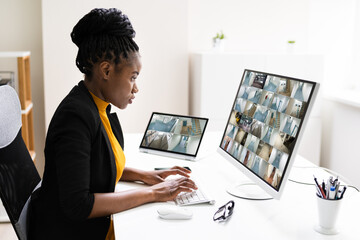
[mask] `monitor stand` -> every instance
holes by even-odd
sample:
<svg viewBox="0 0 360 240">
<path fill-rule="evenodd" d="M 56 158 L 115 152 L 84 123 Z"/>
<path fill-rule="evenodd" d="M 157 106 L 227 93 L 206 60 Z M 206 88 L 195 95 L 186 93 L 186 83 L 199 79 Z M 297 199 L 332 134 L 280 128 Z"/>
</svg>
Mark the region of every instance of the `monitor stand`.
<svg viewBox="0 0 360 240">
<path fill-rule="evenodd" d="M 254 182 L 246 181 L 242 181 L 240 184 L 231 186 L 227 189 L 227 192 L 232 195 L 239 198 L 251 200 L 268 200 L 273 199 L 272 197 L 256 184 Z"/>
</svg>

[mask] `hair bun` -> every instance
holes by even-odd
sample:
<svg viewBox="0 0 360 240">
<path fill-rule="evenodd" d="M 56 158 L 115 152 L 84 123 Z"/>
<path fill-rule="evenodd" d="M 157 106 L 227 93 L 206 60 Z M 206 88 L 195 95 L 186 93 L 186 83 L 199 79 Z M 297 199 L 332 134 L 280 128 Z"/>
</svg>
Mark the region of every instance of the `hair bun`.
<svg viewBox="0 0 360 240">
<path fill-rule="evenodd" d="M 133 38 L 135 37 L 135 32 L 130 21 L 127 16 L 123 14 L 120 10 L 114 8 L 106 9 L 102 9 L 98 8 L 93 10 L 82 18 L 75 26 L 71 34 L 71 38 L 74 43 L 79 47 L 83 41 L 90 38 L 94 36 L 106 35 L 118 37 Z"/>
</svg>

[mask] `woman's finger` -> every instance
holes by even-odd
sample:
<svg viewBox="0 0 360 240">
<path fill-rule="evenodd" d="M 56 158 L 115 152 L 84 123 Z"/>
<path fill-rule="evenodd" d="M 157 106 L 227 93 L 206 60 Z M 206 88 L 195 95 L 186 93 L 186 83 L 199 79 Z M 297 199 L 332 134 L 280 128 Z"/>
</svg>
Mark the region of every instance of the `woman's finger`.
<svg viewBox="0 0 360 240">
<path fill-rule="evenodd" d="M 165 170 L 161 173 L 158 175 L 160 175 L 164 178 L 165 178 L 171 175 L 178 175 L 188 178 L 191 176 L 188 173 L 183 171 L 179 169 L 168 169 L 170 170 Z"/>
<path fill-rule="evenodd" d="M 177 174 L 185 177 L 189 177 L 189 175 L 191 172 L 190 170 L 177 166 L 173 167 L 167 172 L 170 175 L 177 175 Z"/>
<path fill-rule="evenodd" d="M 181 185 L 181 186 L 185 186 L 193 189 L 197 189 L 197 187 L 195 183 L 192 179 L 188 178 L 180 178 L 179 181 Z"/>
<path fill-rule="evenodd" d="M 176 196 L 175 197 L 181 193 L 184 192 L 190 192 L 194 191 L 190 188 L 183 186 L 178 186 L 176 190 L 171 192 L 171 193 L 175 195 L 172 196 Z"/>
<path fill-rule="evenodd" d="M 191 173 L 191 170 L 187 169 L 183 167 L 177 166 L 175 166 L 170 169 L 175 169 L 180 170 L 187 173 Z"/>
</svg>

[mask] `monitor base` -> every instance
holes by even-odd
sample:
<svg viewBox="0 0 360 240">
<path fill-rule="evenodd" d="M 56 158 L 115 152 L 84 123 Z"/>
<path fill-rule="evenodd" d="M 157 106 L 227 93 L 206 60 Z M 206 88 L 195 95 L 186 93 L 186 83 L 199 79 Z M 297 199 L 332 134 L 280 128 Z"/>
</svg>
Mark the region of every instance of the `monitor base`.
<svg viewBox="0 0 360 240">
<path fill-rule="evenodd" d="M 227 190 L 229 194 L 239 198 L 250 200 L 269 200 L 273 199 L 272 197 L 256 184 L 252 182 L 244 182 L 237 185 L 229 187 Z"/>
</svg>

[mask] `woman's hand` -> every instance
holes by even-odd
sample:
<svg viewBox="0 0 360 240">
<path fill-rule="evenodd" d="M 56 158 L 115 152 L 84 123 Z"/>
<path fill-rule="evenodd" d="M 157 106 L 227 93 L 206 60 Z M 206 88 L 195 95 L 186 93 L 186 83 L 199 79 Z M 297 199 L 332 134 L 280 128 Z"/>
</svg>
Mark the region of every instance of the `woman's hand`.
<svg viewBox="0 0 360 240">
<path fill-rule="evenodd" d="M 142 180 L 144 183 L 149 185 L 153 185 L 164 182 L 166 177 L 167 177 L 171 175 L 179 175 L 189 178 L 189 173 L 191 173 L 191 171 L 187 169 L 177 166 L 171 168 L 170 169 L 162 170 L 149 171 L 145 172 L 144 176 L 143 176 Z"/>
<path fill-rule="evenodd" d="M 159 202 L 171 201 L 175 199 L 178 194 L 182 192 L 192 192 L 192 191 L 197 189 L 196 185 L 195 184 L 192 180 L 187 177 L 181 177 L 176 179 L 164 181 L 160 183 L 154 185 L 150 187 L 152 189 L 154 196 L 154 201 Z"/>
</svg>

